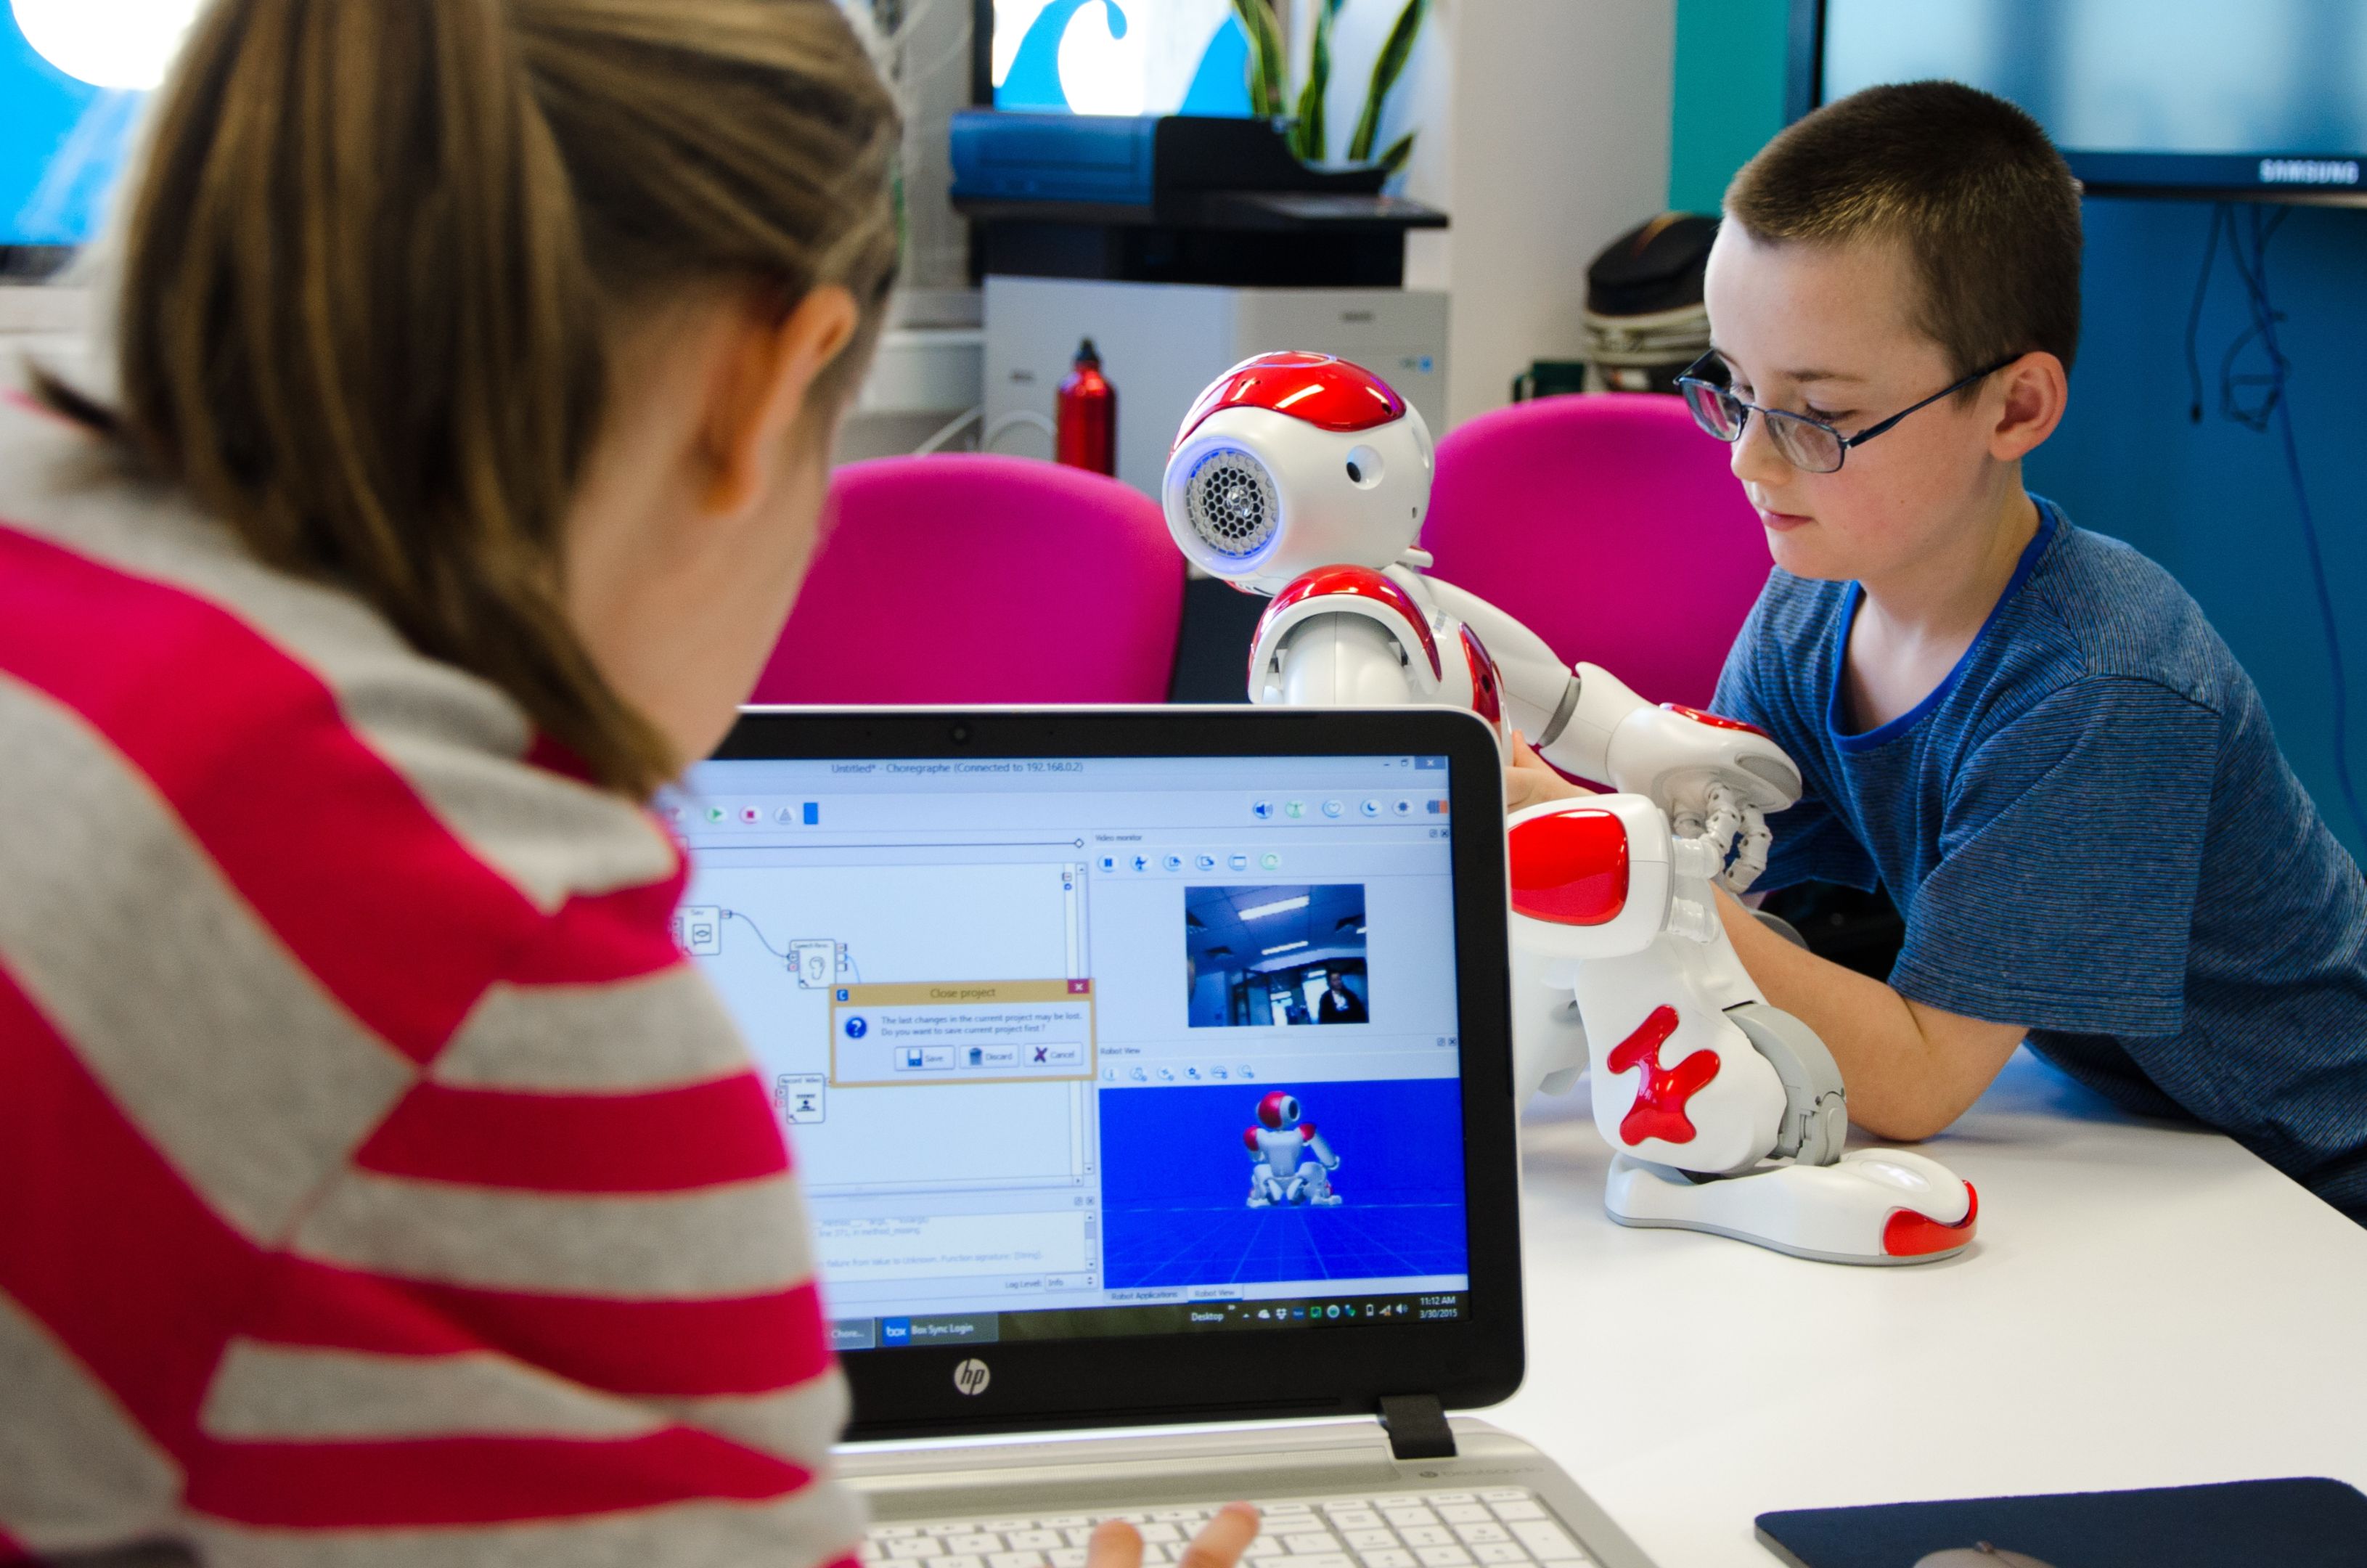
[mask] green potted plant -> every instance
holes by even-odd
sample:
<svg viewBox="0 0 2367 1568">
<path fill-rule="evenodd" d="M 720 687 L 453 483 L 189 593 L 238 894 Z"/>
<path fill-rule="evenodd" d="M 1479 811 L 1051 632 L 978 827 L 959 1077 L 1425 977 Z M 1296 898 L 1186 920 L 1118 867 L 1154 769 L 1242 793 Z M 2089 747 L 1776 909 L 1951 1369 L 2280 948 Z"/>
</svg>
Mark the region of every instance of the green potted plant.
<svg viewBox="0 0 2367 1568">
<path fill-rule="evenodd" d="M 1331 162 L 1326 104 L 1331 72 L 1331 35 L 1334 20 L 1345 0 L 1312 0 L 1312 27 L 1307 74 L 1297 95 L 1295 114 L 1287 114 L 1288 48 L 1280 7 L 1288 0 L 1232 0 L 1233 8 L 1250 45 L 1250 97 L 1254 111 L 1287 122 L 1290 150 L 1302 161 L 1315 165 Z M 1386 100 L 1403 74 L 1429 10 L 1429 0 L 1404 0 L 1372 68 L 1362 108 L 1342 159 L 1346 165 L 1376 169 L 1385 176 L 1402 167 L 1410 155 L 1417 132 L 1410 131 L 1376 154 L 1374 148 Z"/>
</svg>

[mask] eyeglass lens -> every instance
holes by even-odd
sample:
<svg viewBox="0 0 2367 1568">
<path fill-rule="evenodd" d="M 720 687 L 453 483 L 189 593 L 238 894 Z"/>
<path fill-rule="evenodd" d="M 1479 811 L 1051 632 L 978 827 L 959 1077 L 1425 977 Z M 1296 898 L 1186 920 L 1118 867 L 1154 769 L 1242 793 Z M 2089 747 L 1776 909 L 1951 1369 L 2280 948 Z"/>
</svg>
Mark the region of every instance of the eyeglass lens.
<svg viewBox="0 0 2367 1568">
<path fill-rule="evenodd" d="M 1701 429 L 1722 441 L 1732 442 L 1739 438 L 1745 415 L 1739 404 L 1724 390 L 1689 380 L 1682 388 L 1688 403 Z"/>
<path fill-rule="evenodd" d="M 1765 414 L 1768 435 L 1787 462 L 1808 472 L 1831 472 L 1840 467 L 1843 450 L 1836 434 L 1824 425 L 1774 410 Z M 1730 444 L 1740 439 L 1750 411 L 1727 390 L 1689 380 L 1683 389 L 1691 411 L 1704 432 Z"/>
<path fill-rule="evenodd" d="M 1798 469 L 1812 472 L 1829 472 L 1840 467 L 1843 450 L 1836 435 L 1829 426 L 1772 410 L 1767 416 L 1768 432 L 1785 460 Z"/>
</svg>

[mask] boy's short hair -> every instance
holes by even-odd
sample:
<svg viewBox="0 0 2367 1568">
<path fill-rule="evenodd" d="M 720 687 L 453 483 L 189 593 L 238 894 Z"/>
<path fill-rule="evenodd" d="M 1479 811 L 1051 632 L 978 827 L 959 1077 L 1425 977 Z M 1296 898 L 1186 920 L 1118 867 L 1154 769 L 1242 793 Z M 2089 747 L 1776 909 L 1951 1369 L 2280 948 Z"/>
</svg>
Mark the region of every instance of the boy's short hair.
<svg viewBox="0 0 2367 1568">
<path fill-rule="evenodd" d="M 2027 112 L 2001 98 L 1959 83 L 1934 80 L 1867 88 L 1817 109 L 1779 133 L 1733 178 L 1723 199 L 1727 216 L 1760 242 L 1841 243 L 1891 240 L 1903 244 L 1923 292 L 1918 324 L 1947 352 L 1958 377 L 2029 351 L 2044 349 L 2071 366 L 2078 339 L 2081 235 L 2079 186 L 2044 131 Z"/>
</svg>

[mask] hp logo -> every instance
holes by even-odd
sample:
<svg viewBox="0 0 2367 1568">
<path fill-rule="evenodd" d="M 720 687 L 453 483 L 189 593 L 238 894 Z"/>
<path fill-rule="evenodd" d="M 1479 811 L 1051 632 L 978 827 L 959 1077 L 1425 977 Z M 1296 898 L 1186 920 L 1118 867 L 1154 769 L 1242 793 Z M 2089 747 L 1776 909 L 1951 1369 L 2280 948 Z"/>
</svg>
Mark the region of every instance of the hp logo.
<svg viewBox="0 0 2367 1568">
<path fill-rule="evenodd" d="M 968 1358 L 957 1365 L 953 1371 L 953 1381 L 957 1391 L 965 1396 L 974 1397 L 984 1392 L 991 1380 L 991 1369 L 984 1361 L 975 1358 Z"/>
</svg>

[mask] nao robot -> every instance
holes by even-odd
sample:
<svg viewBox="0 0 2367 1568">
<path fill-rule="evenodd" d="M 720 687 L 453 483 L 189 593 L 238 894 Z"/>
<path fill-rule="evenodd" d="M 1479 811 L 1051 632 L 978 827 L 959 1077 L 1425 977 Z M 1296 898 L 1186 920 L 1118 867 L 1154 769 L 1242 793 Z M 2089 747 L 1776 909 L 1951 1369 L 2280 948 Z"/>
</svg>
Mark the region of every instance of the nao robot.
<svg viewBox="0 0 2367 1568">
<path fill-rule="evenodd" d="M 1769 1005 L 1733 951 L 1715 903 L 1716 886 L 1740 893 L 1764 868 L 1771 836 L 1764 818 L 1798 800 L 1802 781 L 1788 756 L 1755 727 L 1676 705 L 1651 705 L 1596 665 L 1565 665 L 1539 636 L 1488 602 L 1423 573 L 1432 559 L 1414 546 L 1429 499 L 1434 450 L 1421 416 L 1371 372 L 1331 356 L 1278 352 L 1244 360 L 1206 390 L 1186 415 L 1166 467 L 1162 501 L 1171 533 L 1189 561 L 1240 589 L 1273 597 L 1257 629 L 1248 678 L 1252 701 L 1312 706 L 1444 704 L 1476 711 L 1506 748 L 1515 727 L 1554 767 L 1619 791 L 1525 809 L 1510 819 L 1516 1089 L 1567 1093 L 1591 1062 L 1593 1117 L 1614 1151 L 1605 1203 L 1621 1224 L 1708 1231 L 1815 1260 L 1866 1264 L 1929 1262 L 1962 1252 L 1975 1234 L 1977 1194 L 1938 1162 L 1910 1152 L 1845 1151 L 1844 1085 L 1827 1047 L 1806 1025 Z"/>
<path fill-rule="evenodd" d="M 1296 1096 L 1277 1090 L 1263 1096 L 1257 1108 L 1258 1124 L 1246 1130 L 1242 1138 L 1253 1162 L 1248 1207 L 1260 1208 L 1280 1204 L 1332 1207 L 1343 1201 L 1330 1185 L 1328 1174 L 1342 1163 L 1313 1124 L 1299 1120 L 1303 1109 Z"/>
</svg>

